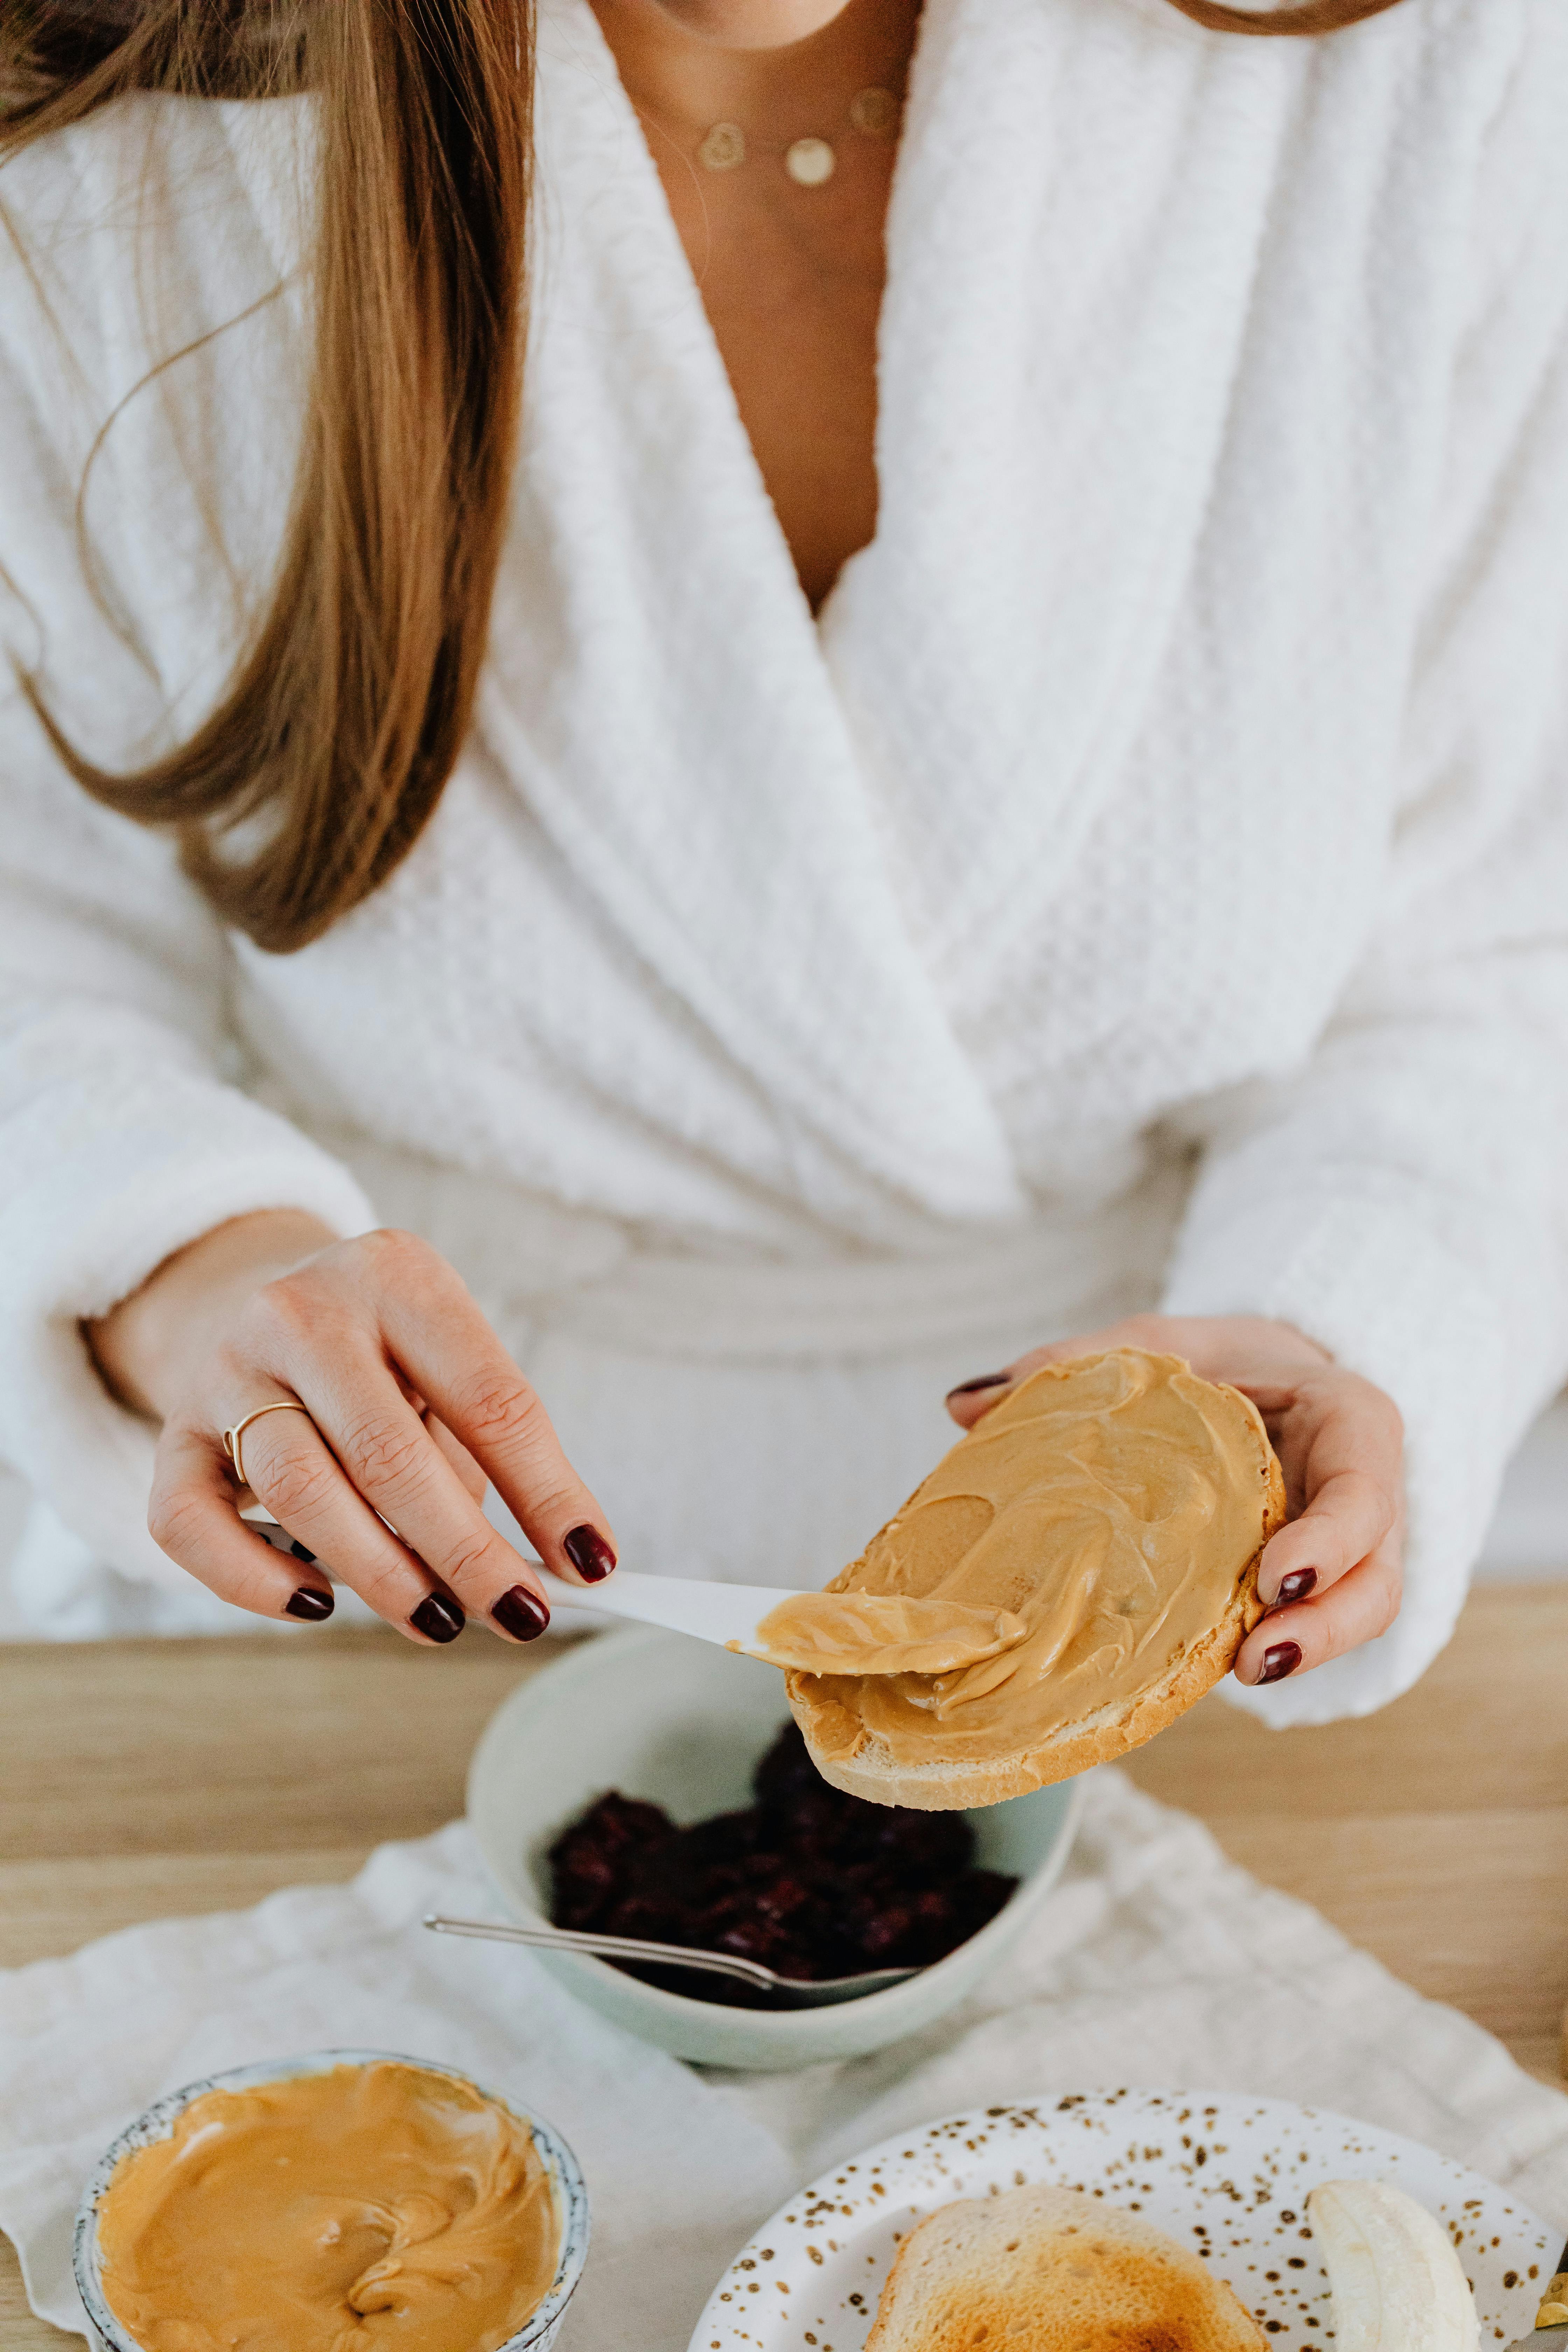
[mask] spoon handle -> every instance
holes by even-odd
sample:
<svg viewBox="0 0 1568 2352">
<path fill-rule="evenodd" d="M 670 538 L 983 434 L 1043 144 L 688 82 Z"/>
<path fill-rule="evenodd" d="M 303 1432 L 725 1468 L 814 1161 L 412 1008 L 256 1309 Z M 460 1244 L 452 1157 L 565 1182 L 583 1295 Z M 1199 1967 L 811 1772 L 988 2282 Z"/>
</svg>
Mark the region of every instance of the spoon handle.
<svg viewBox="0 0 1568 2352">
<path fill-rule="evenodd" d="M 624 1960 L 651 1962 L 702 1969 L 738 1979 L 759 1990 L 776 1990 L 782 1980 L 766 1966 L 740 1958 L 666 1944 L 589 1931 L 576 1931 L 548 1926 L 505 1925 L 426 1915 L 422 1924 L 434 1932 L 529 1947 L 558 1949 Z"/>
</svg>

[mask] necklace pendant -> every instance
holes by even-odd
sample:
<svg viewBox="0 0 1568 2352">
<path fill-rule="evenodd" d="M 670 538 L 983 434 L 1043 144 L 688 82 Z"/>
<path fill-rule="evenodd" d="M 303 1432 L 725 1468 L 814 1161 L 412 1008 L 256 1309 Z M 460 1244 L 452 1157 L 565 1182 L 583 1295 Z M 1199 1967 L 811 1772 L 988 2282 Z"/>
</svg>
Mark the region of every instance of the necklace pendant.
<svg viewBox="0 0 1568 2352">
<path fill-rule="evenodd" d="M 738 169 L 747 159 L 747 142 L 742 128 L 734 122 L 721 121 L 710 126 L 697 150 L 698 160 L 708 172 L 721 173 Z"/>
<path fill-rule="evenodd" d="M 837 167 L 837 157 L 834 148 L 826 140 L 814 136 L 806 136 L 794 142 L 785 150 L 784 159 L 785 171 L 796 184 L 810 187 L 821 185 L 831 178 Z"/>
<path fill-rule="evenodd" d="M 848 118 L 852 127 L 863 135 L 882 138 L 891 135 L 898 129 L 902 103 L 893 91 L 879 85 L 861 89 L 849 103 Z"/>
</svg>

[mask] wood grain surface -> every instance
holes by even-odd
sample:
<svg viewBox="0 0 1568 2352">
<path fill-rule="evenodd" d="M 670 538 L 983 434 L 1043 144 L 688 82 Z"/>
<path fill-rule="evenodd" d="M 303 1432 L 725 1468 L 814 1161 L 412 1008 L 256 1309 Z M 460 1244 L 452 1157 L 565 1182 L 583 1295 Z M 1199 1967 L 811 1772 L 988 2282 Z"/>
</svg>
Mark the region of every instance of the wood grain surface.
<svg viewBox="0 0 1568 2352">
<path fill-rule="evenodd" d="M 466 1760 L 486 1719 L 517 1682 L 559 1651 L 552 1638 L 524 1654 L 472 1629 L 447 1651 L 416 1650 L 387 1633 L 307 1629 L 253 1640 L 14 1646 L 0 1651 L 0 1965 L 22 1965 L 143 1919 L 248 1906 L 284 1885 L 346 1879 L 377 1843 L 431 1831 L 462 1810 Z M 1129 1763 L 1141 1787 L 1205 1819 L 1229 1853 L 1263 1879 L 1308 1900 L 1414 1986 L 1473 2015 L 1542 2079 L 1558 2083 L 1568 1961 L 1568 1586 L 1484 1588 L 1472 1598 L 1454 1643 L 1415 1691 L 1368 1720 L 1275 1735 L 1210 1697 Z M 0 2344 L 6 2352 L 40 2352 L 77 2342 L 28 2315 L 13 2250 L 0 2239 Z"/>
</svg>

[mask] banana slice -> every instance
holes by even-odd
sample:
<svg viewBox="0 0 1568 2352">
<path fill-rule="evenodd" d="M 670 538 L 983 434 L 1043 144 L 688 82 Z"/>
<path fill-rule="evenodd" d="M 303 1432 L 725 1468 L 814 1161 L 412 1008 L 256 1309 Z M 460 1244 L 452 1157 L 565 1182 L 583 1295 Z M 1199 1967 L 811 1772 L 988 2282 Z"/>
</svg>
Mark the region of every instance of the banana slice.
<svg viewBox="0 0 1568 2352">
<path fill-rule="evenodd" d="M 1308 2216 L 1329 2276 L 1333 2301 L 1337 2352 L 1478 2352 L 1479 2330 L 1473 2297 L 1455 2249 L 1441 2223 L 1405 2191 L 1373 2180 L 1328 2182 L 1311 2190 L 1307 2200 Z"/>
</svg>

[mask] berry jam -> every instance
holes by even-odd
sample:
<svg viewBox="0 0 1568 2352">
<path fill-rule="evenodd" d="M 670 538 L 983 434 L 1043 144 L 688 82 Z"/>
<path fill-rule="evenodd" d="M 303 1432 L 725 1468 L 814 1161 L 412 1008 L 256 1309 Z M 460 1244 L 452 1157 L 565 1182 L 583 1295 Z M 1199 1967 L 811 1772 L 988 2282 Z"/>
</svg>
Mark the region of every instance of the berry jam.
<svg viewBox="0 0 1568 2352">
<path fill-rule="evenodd" d="M 681 1944 L 755 1959 L 788 1977 L 814 1981 L 883 1967 L 927 1965 L 944 1957 L 996 1915 L 1018 1882 L 973 1864 L 974 1834 L 963 1815 L 887 1808 L 842 1793 L 821 1780 L 793 1722 L 783 1728 L 755 1769 L 752 1807 L 679 1828 L 660 1806 L 610 1791 L 561 1833 L 549 1852 L 553 1874 L 552 1917 L 559 1926 Z M 637 1964 L 626 1972 L 691 1997 L 732 2006 L 761 2006 L 766 1999 L 736 1983 L 690 1971 Z"/>
</svg>

